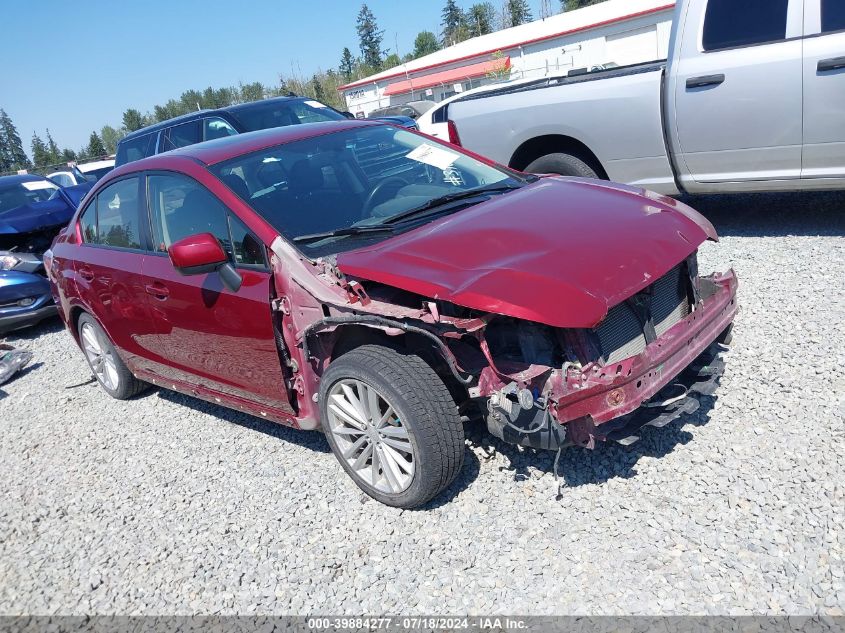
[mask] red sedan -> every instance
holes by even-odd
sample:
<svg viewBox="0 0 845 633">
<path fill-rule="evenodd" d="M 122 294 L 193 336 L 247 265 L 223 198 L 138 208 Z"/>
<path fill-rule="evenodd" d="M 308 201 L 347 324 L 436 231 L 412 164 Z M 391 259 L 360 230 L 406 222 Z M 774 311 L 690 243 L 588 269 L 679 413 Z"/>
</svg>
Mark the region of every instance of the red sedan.
<svg viewBox="0 0 845 633">
<path fill-rule="evenodd" d="M 726 342 L 736 310 L 734 273 L 700 276 L 695 253 L 703 241 L 718 239 L 710 222 L 682 203 L 641 190 L 597 181 L 524 175 L 425 136 L 381 123 L 329 122 L 250 133 L 195 145 L 122 166 L 100 180 L 45 257 L 58 310 L 106 393 L 128 399 L 152 383 L 303 429 L 322 429 L 342 467 L 365 492 L 387 505 L 418 507 L 445 489 L 461 470 L 464 450 L 463 419 L 483 416 L 491 432 L 507 441 L 550 450 L 605 440 L 632 441 L 643 424 L 660 425 L 695 404 L 695 393 L 714 389 L 717 343 Z"/>
</svg>

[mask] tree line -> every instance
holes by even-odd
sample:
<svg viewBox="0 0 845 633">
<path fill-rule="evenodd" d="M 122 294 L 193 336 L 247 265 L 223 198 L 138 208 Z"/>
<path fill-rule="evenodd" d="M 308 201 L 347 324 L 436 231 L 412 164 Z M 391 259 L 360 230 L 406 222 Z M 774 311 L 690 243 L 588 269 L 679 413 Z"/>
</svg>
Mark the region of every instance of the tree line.
<svg viewBox="0 0 845 633">
<path fill-rule="evenodd" d="M 4 110 L 0 109 L 0 172 L 49 166 L 75 160 L 79 161 L 115 153 L 118 141 L 125 135 L 140 128 L 200 109 L 215 108 L 289 94 L 308 96 L 340 110 L 346 110 L 346 105 L 338 89 L 343 85 L 421 57 L 469 39 L 530 22 L 534 19 L 528 0 L 502 0 L 499 9 L 490 1 L 476 3 L 463 11 L 454 0 L 447 0 L 441 14 L 440 35 L 427 30 L 419 32 L 414 41 L 413 50 L 400 57 L 399 52 L 384 48 L 384 31 L 379 28 L 377 19 L 366 3 L 362 5 L 355 21 L 360 53 L 356 56 L 347 46 L 342 49 L 337 68 L 317 71 L 310 76 L 303 76 L 296 71 L 280 75 L 278 85 L 270 86 L 257 82 L 221 88 L 190 89 L 145 113 L 135 108 L 126 109 L 118 126 L 105 125 L 99 130 L 92 131 L 87 145 L 76 150 L 59 148 L 47 128 L 44 139 L 35 132 L 30 142 L 31 160 L 23 149 L 23 144 L 13 123 Z M 572 10 L 604 1 L 600 0 L 560 0 L 557 12 L 553 9 L 552 0 L 542 0 L 538 17 L 545 18 L 558 12 Z"/>
</svg>

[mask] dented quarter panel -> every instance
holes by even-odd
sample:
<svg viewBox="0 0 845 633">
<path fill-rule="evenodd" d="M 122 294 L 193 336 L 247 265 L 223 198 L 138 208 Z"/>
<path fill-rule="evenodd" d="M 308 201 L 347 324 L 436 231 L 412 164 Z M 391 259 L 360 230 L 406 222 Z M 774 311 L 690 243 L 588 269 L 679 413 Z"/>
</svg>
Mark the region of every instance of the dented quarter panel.
<svg viewBox="0 0 845 633">
<path fill-rule="evenodd" d="M 375 245 L 339 254 L 336 266 L 347 275 L 386 284 L 471 308 L 565 328 L 586 328 L 596 326 L 612 306 L 642 290 L 694 252 L 703 241 L 717 238 L 711 223 L 684 204 L 630 187 L 562 177 L 546 177 L 506 196 L 500 196 Z"/>
</svg>

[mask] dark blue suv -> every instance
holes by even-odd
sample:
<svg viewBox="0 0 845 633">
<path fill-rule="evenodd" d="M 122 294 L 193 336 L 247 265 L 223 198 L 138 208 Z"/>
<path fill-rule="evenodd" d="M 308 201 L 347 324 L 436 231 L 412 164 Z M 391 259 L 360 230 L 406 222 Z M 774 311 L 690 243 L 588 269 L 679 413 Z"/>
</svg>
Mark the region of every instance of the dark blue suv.
<svg viewBox="0 0 845 633">
<path fill-rule="evenodd" d="M 270 128 L 307 123 L 347 119 L 343 113 L 307 97 L 278 97 L 215 109 L 200 110 L 137 130 L 123 138 L 117 145 L 116 166 L 174 149 L 205 141 L 236 134 Z"/>
</svg>

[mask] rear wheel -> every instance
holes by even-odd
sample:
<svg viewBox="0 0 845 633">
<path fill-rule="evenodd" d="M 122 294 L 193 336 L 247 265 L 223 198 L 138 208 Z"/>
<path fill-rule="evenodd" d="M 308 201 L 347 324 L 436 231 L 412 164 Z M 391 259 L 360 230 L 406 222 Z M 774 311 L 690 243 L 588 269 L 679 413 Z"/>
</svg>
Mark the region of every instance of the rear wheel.
<svg viewBox="0 0 845 633">
<path fill-rule="evenodd" d="M 528 165 L 524 171 L 529 173 L 542 174 L 546 174 L 550 173 L 568 176 L 591 178 L 599 178 L 597 171 L 581 158 L 572 154 L 564 153 L 554 153 L 540 157 Z"/>
<path fill-rule="evenodd" d="M 80 342 L 87 361 L 95 377 L 102 387 L 108 394 L 117 399 L 128 399 L 140 393 L 147 385 L 135 378 L 120 358 L 110 340 L 101 326 L 90 314 L 85 313 L 80 316 L 77 326 Z"/>
<path fill-rule="evenodd" d="M 418 356 L 375 345 L 367 345 L 355 349 L 333 361 L 322 378 L 320 397 L 323 426 L 328 442 L 341 465 L 363 491 L 380 502 L 396 507 L 411 508 L 424 504 L 439 493 L 454 480 L 462 467 L 464 448 L 463 428 L 455 403 L 444 383 L 429 365 Z"/>
</svg>

